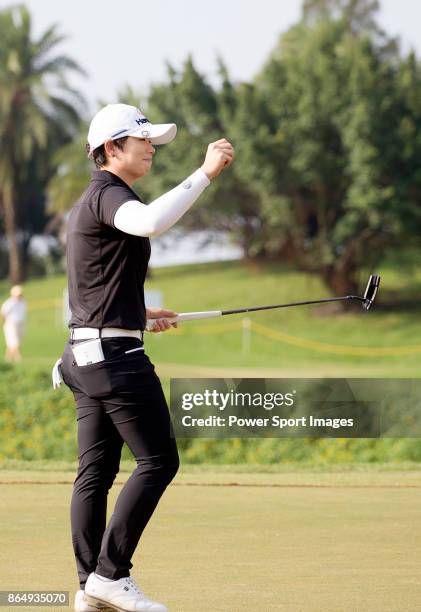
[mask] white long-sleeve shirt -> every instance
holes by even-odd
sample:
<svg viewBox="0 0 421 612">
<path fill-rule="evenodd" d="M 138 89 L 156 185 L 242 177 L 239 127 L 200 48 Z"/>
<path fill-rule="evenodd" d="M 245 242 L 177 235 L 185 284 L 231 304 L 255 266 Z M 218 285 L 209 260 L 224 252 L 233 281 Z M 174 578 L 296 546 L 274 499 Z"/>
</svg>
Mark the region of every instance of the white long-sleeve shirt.
<svg viewBox="0 0 421 612">
<path fill-rule="evenodd" d="M 26 318 L 27 307 L 25 300 L 16 298 L 14 297 L 10 297 L 5 301 L 1 307 L 0 312 L 5 318 L 5 323 L 15 323 L 19 324 L 24 322 Z"/>
<path fill-rule="evenodd" d="M 122 204 L 117 210 L 114 216 L 114 224 L 117 229 L 132 235 L 148 237 L 158 236 L 174 225 L 186 212 L 210 183 L 209 177 L 199 168 L 176 187 L 157 198 L 147 205 L 135 200 L 130 200 Z"/>
</svg>

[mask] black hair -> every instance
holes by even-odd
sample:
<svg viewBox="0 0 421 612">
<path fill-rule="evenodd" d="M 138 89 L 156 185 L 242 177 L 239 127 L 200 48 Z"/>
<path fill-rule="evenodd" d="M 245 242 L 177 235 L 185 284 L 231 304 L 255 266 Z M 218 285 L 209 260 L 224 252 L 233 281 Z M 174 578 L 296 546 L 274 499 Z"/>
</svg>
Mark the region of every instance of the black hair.
<svg viewBox="0 0 421 612">
<path fill-rule="evenodd" d="M 97 168 L 103 167 L 107 162 L 107 156 L 105 150 L 104 143 L 102 145 L 94 149 L 93 154 L 92 152 L 92 157 Z M 116 139 L 112 141 L 118 149 L 123 150 L 124 144 L 128 137 L 127 136 Z M 86 144 L 86 150 L 89 155 L 90 148 L 89 144 Z"/>
</svg>

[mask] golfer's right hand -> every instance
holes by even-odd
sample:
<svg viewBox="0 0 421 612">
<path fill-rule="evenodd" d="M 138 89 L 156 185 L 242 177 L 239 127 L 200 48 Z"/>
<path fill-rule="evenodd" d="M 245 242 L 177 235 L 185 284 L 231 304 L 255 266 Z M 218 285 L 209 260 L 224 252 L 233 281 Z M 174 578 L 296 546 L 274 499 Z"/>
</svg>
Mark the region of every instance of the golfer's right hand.
<svg viewBox="0 0 421 612">
<path fill-rule="evenodd" d="M 219 175 L 223 169 L 229 167 L 233 161 L 235 156 L 233 147 L 229 141 L 223 138 L 215 142 L 209 144 L 204 162 L 201 168 L 210 180 L 211 180 Z"/>
</svg>

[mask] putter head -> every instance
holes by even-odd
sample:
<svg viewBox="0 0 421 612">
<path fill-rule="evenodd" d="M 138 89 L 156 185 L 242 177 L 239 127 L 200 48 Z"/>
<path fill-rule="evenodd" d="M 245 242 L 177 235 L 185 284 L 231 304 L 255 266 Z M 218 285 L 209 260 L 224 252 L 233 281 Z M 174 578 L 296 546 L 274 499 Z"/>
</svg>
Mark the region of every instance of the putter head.
<svg viewBox="0 0 421 612">
<path fill-rule="evenodd" d="M 369 310 L 371 306 L 374 301 L 380 282 L 380 275 L 370 275 L 364 295 L 364 299 L 363 306 L 364 309 Z"/>
</svg>

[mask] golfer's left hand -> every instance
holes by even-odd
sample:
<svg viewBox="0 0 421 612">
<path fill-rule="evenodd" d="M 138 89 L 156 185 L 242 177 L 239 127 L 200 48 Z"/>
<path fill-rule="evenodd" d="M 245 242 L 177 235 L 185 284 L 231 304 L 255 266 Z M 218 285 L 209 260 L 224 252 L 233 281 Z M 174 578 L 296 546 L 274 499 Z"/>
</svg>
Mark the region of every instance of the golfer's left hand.
<svg viewBox="0 0 421 612">
<path fill-rule="evenodd" d="M 155 333 L 165 331 L 174 327 L 178 326 L 177 322 L 170 323 L 166 318 L 167 317 L 171 318 L 177 316 L 178 313 L 171 310 L 160 308 L 146 308 L 146 314 L 148 320 L 155 319 L 160 319 L 155 322 L 154 328 L 151 331 Z"/>
</svg>

